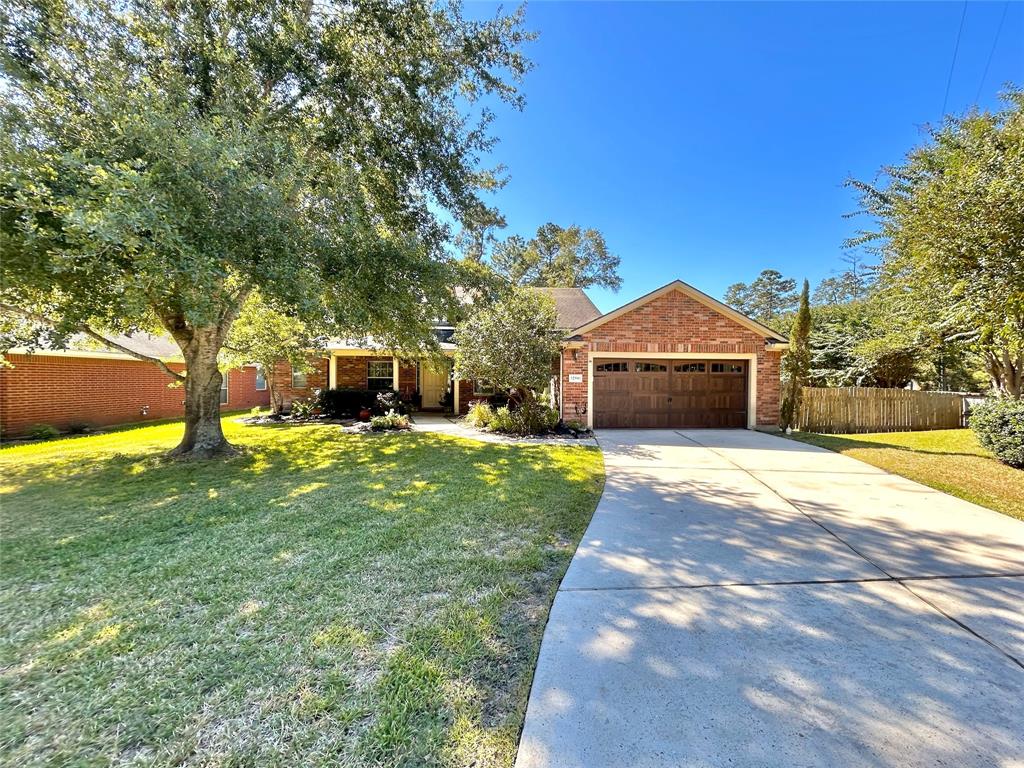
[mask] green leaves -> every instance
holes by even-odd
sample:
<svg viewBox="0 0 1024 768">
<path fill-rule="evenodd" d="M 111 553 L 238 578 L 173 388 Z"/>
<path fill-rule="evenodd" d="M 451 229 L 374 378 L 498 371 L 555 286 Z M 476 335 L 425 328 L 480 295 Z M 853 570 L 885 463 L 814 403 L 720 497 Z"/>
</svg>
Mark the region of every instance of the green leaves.
<svg viewBox="0 0 1024 768">
<path fill-rule="evenodd" d="M 799 302 L 799 307 L 793 322 L 790 337 L 790 348 L 783 359 L 782 363 L 784 378 L 784 395 L 781 410 L 781 425 L 784 430 L 794 425 L 801 397 L 802 388 L 808 384 L 811 371 L 811 356 L 810 337 L 812 325 L 812 318 L 809 300 L 809 281 L 804 280 Z"/>
<path fill-rule="evenodd" d="M 762 322 L 767 322 L 789 311 L 797 304 L 796 281 L 791 278 L 786 278 L 775 269 L 766 269 L 750 284 L 738 283 L 728 286 L 723 301 L 745 314 Z"/>
<path fill-rule="evenodd" d="M 555 287 L 580 287 L 602 286 L 618 290 L 622 282 L 617 272 L 620 262 L 619 257 L 609 252 L 603 235 L 596 229 L 583 229 L 576 225 L 564 228 L 550 222 L 538 228 L 536 236 L 528 241 L 518 236 L 513 236 L 495 246 L 491 258 L 493 268 L 515 285 Z"/>
<path fill-rule="evenodd" d="M 357 2 L 320 6 L 296 0 L 267 6 L 214 0 L 194 4 L 88 1 L 68 6 L 56 0 L 34 0 L 10 9 L 20 23 L 4 27 L 2 66 L 11 87 L 3 93 L 0 198 L 5 253 L 4 281 L 19 302 L 46 302 L 71 324 L 99 320 L 104 324 L 145 321 L 208 323 L 222 317 L 234 294 L 228 283 L 248 283 L 303 315 L 323 314 L 326 302 L 339 325 L 369 333 L 401 313 L 416 317 L 415 303 L 450 292 L 452 274 L 444 267 L 449 233 L 443 217 L 459 220 L 482 208 L 477 191 L 493 183 L 479 159 L 491 144 L 486 114 L 462 102 L 489 94 L 519 105 L 516 83 L 529 66 L 517 47 L 531 36 L 521 28 L 521 12 L 481 22 L 465 22 L 456 7 L 441 9 L 424 2 Z M 353 313 L 327 298 L 388 276 L 383 260 L 401 260 L 401 279 L 421 289 L 388 292 L 374 307 L 356 302 Z"/>
<path fill-rule="evenodd" d="M 457 327 L 454 338 L 456 344 L 455 361 L 457 378 L 488 380 L 500 391 L 540 392 L 547 386 L 552 372 L 552 361 L 556 359 L 560 350 L 561 333 L 557 328 L 557 317 L 551 297 L 534 290 L 516 288 L 492 305 L 473 312 L 471 316 Z"/>
<path fill-rule="evenodd" d="M 406 350 L 431 345 L 430 324 L 454 305 L 459 273 L 448 252 L 449 220 L 466 221 L 485 207 L 479 194 L 495 182 L 480 160 L 491 146 L 488 111 L 473 104 L 486 95 L 520 106 L 517 83 L 529 65 L 517 48 L 531 36 L 521 28 L 522 11 L 478 23 L 463 20 L 457 6 L 436 6 L 424 0 L 363 0 L 326 4 L 289 0 L 272 4 L 209 0 L 191 3 L 100 0 L 12 0 L 6 8 L 0 59 L 5 86 L 0 95 L 0 248 L 0 305 L 47 316 L 58 340 L 87 325 L 114 331 L 161 327 L 173 335 L 188 359 L 205 360 L 206 375 L 245 298 L 253 289 L 288 317 L 354 337 L 371 335 L 385 344 Z M 0 347 L 39 335 L 31 323 L 1 328 Z"/>
<path fill-rule="evenodd" d="M 1013 90 L 1005 96 L 1006 108 L 998 113 L 973 113 L 961 118 L 948 117 L 924 145 L 911 151 L 902 165 L 885 169 L 887 177 L 878 185 L 850 181 L 859 192 L 862 211 L 877 220 L 877 230 L 863 234 L 860 241 L 875 241 L 882 256 L 881 292 L 896 318 L 903 318 L 935 335 L 940 341 L 969 340 L 985 358 L 995 387 L 1008 394 L 1019 397 L 1024 391 L 1024 193 L 1024 94 Z"/>
</svg>

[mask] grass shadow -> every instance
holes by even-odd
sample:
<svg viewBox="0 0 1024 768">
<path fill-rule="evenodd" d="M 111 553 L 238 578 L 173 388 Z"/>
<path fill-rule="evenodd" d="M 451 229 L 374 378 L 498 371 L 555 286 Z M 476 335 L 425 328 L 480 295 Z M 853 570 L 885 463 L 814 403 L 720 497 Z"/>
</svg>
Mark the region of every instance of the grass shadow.
<svg viewBox="0 0 1024 768">
<path fill-rule="evenodd" d="M 134 754 L 160 766 L 187 759 L 204 763 L 333 765 L 430 762 L 447 752 L 484 765 L 510 765 L 532 665 L 552 595 L 602 489 L 600 454 L 592 448 L 490 444 L 430 433 L 352 435 L 332 425 L 259 430 L 225 420 L 225 432 L 245 453 L 225 460 L 177 462 L 161 456 L 180 437 L 180 423 L 44 446 L 25 446 L 0 454 L 5 533 L 0 570 L 0 620 L 7 640 L 0 649 L 6 682 L 0 691 L 0 714 L 10 726 L 4 749 L 13 762 L 129 761 Z"/>
</svg>

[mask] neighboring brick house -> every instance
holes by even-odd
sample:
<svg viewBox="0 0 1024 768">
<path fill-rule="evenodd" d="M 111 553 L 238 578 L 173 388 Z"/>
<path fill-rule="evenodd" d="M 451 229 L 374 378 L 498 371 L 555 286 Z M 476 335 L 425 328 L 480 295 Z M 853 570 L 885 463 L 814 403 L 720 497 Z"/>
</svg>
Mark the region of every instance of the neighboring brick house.
<svg viewBox="0 0 1024 768">
<path fill-rule="evenodd" d="M 46 350 L 29 353 L 19 349 L 4 355 L 10 367 L 0 367 L 0 434 L 15 437 L 34 425 L 45 424 L 64 430 L 75 425 L 105 426 L 184 416 L 184 390 L 155 365 L 112 350 Z M 223 410 L 247 409 L 270 404 L 263 376 L 253 365 L 226 372 L 221 406 Z M 172 370 L 183 371 L 185 367 L 172 341 L 156 337 L 138 335 L 117 340 L 135 350 L 164 360 Z"/>
<path fill-rule="evenodd" d="M 553 297 L 561 326 L 567 332 L 562 352 L 552 366 L 552 383 L 563 419 L 583 421 L 592 427 L 672 428 L 711 427 L 776 428 L 779 416 L 781 353 L 788 347 L 785 337 L 678 280 L 602 316 L 581 288 L 541 289 Z M 329 345 L 327 357 L 315 361 L 312 373 L 291 375 L 286 363 L 279 368 L 284 403 L 312 396 L 316 388 L 398 389 L 407 400 L 417 395 L 423 409 L 436 410 L 448 401 L 457 413 L 465 413 L 472 401 L 491 394 L 485 383 L 454 379 L 450 359 L 453 349 L 450 326 L 436 328 L 447 362 L 405 360 L 343 341 Z"/>
</svg>

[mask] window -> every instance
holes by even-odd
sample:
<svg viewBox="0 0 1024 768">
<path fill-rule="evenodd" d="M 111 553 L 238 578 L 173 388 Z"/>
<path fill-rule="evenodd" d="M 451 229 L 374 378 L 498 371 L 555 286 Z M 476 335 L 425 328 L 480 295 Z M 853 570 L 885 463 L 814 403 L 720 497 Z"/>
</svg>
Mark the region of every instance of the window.
<svg viewBox="0 0 1024 768">
<path fill-rule="evenodd" d="M 367 389 L 372 390 L 390 390 L 394 389 L 394 377 L 393 360 L 372 360 L 367 362 Z"/>
<path fill-rule="evenodd" d="M 637 362 L 635 365 L 635 372 L 667 372 L 667 365 L 647 362 Z"/>
<path fill-rule="evenodd" d="M 474 380 L 473 387 L 474 395 L 481 395 L 485 396 L 492 395 L 496 392 L 493 384 L 486 380 L 476 379 L 478 380 Z"/>
<path fill-rule="evenodd" d="M 220 404 L 224 404 L 228 403 L 228 387 L 229 373 L 225 372 L 223 375 L 220 390 Z"/>
<path fill-rule="evenodd" d="M 744 365 L 737 363 L 712 363 L 711 369 L 713 373 L 721 373 L 740 374 L 744 373 Z"/>
<path fill-rule="evenodd" d="M 684 363 L 675 365 L 673 370 L 677 373 L 702 373 L 706 372 L 706 363 L 702 362 L 696 363 Z"/>
<path fill-rule="evenodd" d="M 435 337 L 439 343 L 451 343 L 455 328 L 447 326 L 436 326 L 433 330 Z"/>
<path fill-rule="evenodd" d="M 603 363 L 595 366 L 595 370 L 598 372 L 629 372 L 629 364 L 625 362 L 615 362 L 613 363 Z"/>
<path fill-rule="evenodd" d="M 266 377 L 262 367 L 257 366 L 255 376 L 255 389 L 258 391 L 263 391 L 267 389 Z"/>
<path fill-rule="evenodd" d="M 291 376 L 291 389 L 303 389 L 307 388 L 307 376 L 305 372 L 302 372 L 293 370 Z"/>
</svg>

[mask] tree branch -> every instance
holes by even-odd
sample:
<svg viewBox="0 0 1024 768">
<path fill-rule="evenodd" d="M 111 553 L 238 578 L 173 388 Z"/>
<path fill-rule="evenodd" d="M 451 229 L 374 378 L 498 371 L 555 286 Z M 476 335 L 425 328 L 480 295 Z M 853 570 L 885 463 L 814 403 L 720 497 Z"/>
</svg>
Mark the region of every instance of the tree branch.
<svg viewBox="0 0 1024 768">
<path fill-rule="evenodd" d="M 173 370 L 161 359 L 140 353 L 105 337 L 94 330 L 86 324 L 80 324 L 74 329 L 109 347 L 142 361 L 154 363 L 166 374 L 177 381 L 185 381 L 186 376 Z M 53 323 L 45 316 L 7 304 L 0 303 L 0 311 L 19 316 L 36 323 L 53 327 Z"/>
</svg>

